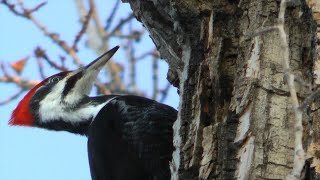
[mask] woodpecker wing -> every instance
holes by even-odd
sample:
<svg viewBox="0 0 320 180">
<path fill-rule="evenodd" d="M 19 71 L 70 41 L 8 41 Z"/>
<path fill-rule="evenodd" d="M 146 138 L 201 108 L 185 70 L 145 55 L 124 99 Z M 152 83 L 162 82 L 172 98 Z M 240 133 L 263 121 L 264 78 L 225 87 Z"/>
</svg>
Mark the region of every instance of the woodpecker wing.
<svg viewBox="0 0 320 180">
<path fill-rule="evenodd" d="M 170 179 L 169 162 L 171 158 L 173 150 L 173 145 L 172 141 L 173 135 L 172 126 L 177 116 L 177 111 L 171 107 L 146 98 L 135 96 L 119 96 L 106 105 L 101 110 L 96 117 L 89 128 L 88 135 L 88 146 L 89 160 L 92 177 L 92 179 L 97 180 L 117 179 L 162 180 Z"/>
</svg>

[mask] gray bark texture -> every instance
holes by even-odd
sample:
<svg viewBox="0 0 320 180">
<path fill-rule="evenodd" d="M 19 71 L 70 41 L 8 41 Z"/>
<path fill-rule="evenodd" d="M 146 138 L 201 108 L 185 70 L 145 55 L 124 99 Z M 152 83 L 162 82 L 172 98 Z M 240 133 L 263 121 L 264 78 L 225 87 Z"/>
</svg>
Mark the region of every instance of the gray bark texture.
<svg viewBox="0 0 320 180">
<path fill-rule="evenodd" d="M 295 129 L 294 128 L 294 117 L 290 95 L 285 79 L 282 58 L 281 40 L 277 31 L 271 31 L 251 38 L 246 35 L 277 24 L 280 1 L 250 0 L 123 0 L 130 4 L 135 16 L 144 26 L 148 31 L 162 57 L 169 65 L 168 80 L 174 85 L 178 87 L 180 98 L 179 113 L 178 118 L 174 126 L 174 144 L 176 149 L 173 154 L 173 159 L 171 165 L 172 179 L 192 180 L 199 179 L 284 179 L 290 172 L 293 166 Z M 320 65 L 317 50 L 319 43 L 317 35 L 317 22 L 308 1 L 300 0 L 288 7 L 285 16 L 285 26 L 290 52 L 290 66 L 293 73 L 298 77 L 297 89 L 299 100 L 302 101 L 311 93 L 306 90 L 305 86 L 311 85 L 315 87 L 320 84 Z M 319 98 L 314 103 L 305 109 L 303 115 L 303 125 L 304 129 L 303 146 L 308 155 L 306 164 L 300 178 L 309 179 L 319 179 L 316 159 L 320 157 L 320 127 Z"/>
</svg>

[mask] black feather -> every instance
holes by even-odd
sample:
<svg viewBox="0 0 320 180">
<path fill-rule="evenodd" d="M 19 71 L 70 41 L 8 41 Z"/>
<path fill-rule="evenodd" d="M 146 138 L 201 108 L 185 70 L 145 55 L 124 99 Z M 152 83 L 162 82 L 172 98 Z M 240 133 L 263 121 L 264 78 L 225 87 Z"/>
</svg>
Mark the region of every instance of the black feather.
<svg viewBox="0 0 320 180">
<path fill-rule="evenodd" d="M 106 105 L 98 114 L 90 126 L 88 133 L 88 149 L 91 174 L 93 180 L 157 180 L 170 180 L 169 160 L 170 162 L 173 150 L 173 133 L 172 126 L 177 116 L 177 111 L 171 107 L 146 98 L 135 96 L 119 96 Z"/>
</svg>

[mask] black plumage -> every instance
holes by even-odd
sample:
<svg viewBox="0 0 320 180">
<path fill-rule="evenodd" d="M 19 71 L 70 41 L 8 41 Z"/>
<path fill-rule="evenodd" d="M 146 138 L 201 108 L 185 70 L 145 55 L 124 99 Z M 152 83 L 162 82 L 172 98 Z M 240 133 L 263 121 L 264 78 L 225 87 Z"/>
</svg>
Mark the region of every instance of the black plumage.
<svg viewBox="0 0 320 180">
<path fill-rule="evenodd" d="M 128 179 L 135 180 L 166 180 L 170 179 L 169 162 L 171 159 L 173 149 L 172 138 L 173 134 L 172 130 L 172 126 L 177 116 L 177 111 L 171 107 L 146 98 L 135 96 L 119 96 L 103 107 L 98 114 L 89 127 L 88 134 L 88 150 L 90 167 L 91 171 L 92 179 L 97 180 L 124 180 Z"/>
</svg>

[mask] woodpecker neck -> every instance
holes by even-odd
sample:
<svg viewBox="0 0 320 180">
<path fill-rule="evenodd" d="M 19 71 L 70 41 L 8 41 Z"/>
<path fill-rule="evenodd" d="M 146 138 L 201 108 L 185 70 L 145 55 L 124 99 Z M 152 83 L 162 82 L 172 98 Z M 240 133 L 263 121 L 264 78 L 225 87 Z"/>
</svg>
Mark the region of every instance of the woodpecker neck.
<svg viewBox="0 0 320 180">
<path fill-rule="evenodd" d="M 58 100 L 55 101 L 51 99 L 46 100 L 46 98 L 41 101 L 40 103 L 31 105 L 34 106 L 30 109 L 38 109 L 37 113 L 34 113 L 36 118 L 34 125 L 38 127 L 59 131 L 66 131 L 77 134 L 86 135 L 88 127 L 94 119 L 100 110 L 107 104 L 117 96 L 111 95 L 107 96 L 89 97 L 87 96 L 83 97 L 78 103 L 72 106 L 63 103 Z"/>
</svg>

